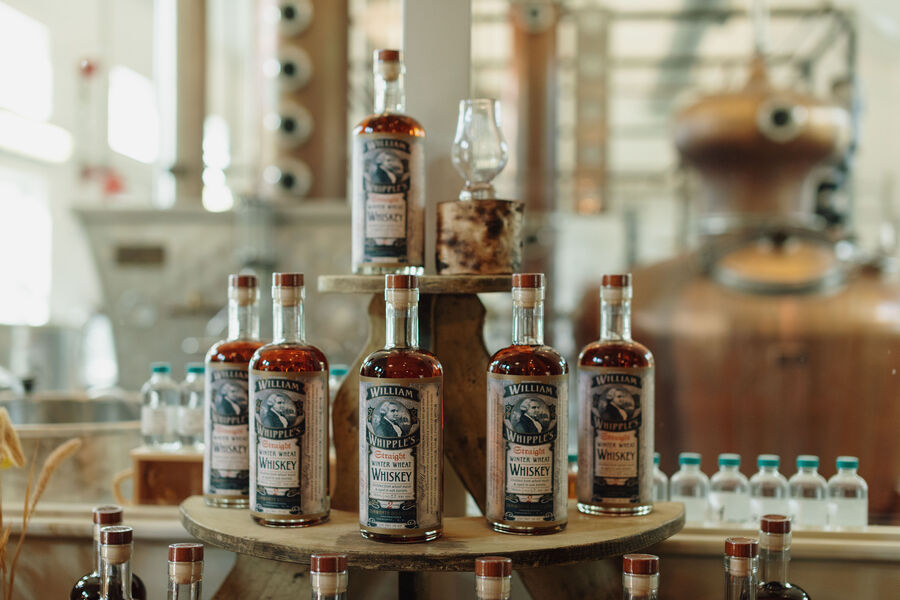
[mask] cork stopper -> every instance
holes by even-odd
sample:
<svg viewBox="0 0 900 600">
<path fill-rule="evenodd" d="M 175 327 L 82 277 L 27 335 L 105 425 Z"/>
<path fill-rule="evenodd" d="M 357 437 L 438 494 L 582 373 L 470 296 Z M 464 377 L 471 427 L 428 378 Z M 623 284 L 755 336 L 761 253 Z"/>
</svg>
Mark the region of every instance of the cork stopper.
<svg viewBox="0 0 900 600">
<path fill-rule="evenodd" d="M 761 517 L 760 530 L 766 533 L 785 534 L 791 532 L 791 522 L 789 517 L 782 515 L 769 514 Z"/>
<path fill-rule="evenodd" d="M 203 545 L 199 543 L 176 543 L 168 546 L 169 574 L 170 580 L 178 584 L 190 584 L 202 580 L 203 562 Z"/>
<path fill-rule="evenodd" d="M 102 559 L 111 564 L 121 564 L 130 560 L 132 551 L 133 531 L 131 527 L 123 526 L 108 526 L 102 528 L 100 532 L 101 554 Z"/>
<path fill-rule="evenodd" d="M 304 278 L 303 273 L 273 273 L 272 280 L 272 297 L 274 302 L 282 306 L 296 306 L 300 304 L 305 297 Z"/>
<path fill-rule="evenodd" d="M 659 573 L 659 559 L 657 556 L 648 554 L 630 554 L 623 557 L 623 570 L 625 574 L 646 575 L 653 575 Z"/>
<path fill-rule="evenodd" d="M 508 558 L 499 556 L 489 556 L 477 558 L 475 562 L 475 575 L 482 577 L 511 577 L 512 573 L 512 560 Z"/>
<path fill-rule="evenodd" d="M 512 298 L 514 303 L 525 308 L 533 308 L 540 302 L 544 300 L 544 273 L 518 273 L 512 275 Z"/>
<path fill-rule="evenodd" d="M 396 308 L 405 308 L 416 305 L 419 299 L 418 282 L 418 277 L 414 275 L 390 274 L 385 276 L 385 301 L 389 304 Z"/>
<path fill-rule="evenodd" d="M 347 555 L 335 553 L 311 554 L 310 561 L 310 579 L 313 591 L 323 595 L 334 595 L 341 594 L 347 591 L 348 584 Z"/>
<path fill-rule="evenodd" d="M 338 573 L 347 571 L 347 555 L 335 553 L 327 553 L 325 554 L 315 554 L 310 556 L 310 571 L 324 573 Z"/>
<path fill-rule="evenodd" d="M 761 517 L 760 524 L 760 547 L 766 550 L 779 552 L 789 550 L 791 545 L 791 521 L 789 517 L 782 515 L 771 514 Z"/>
<path fill-rule="evenodd" d="M 378 49 L 374 51 L 373 68 L 374 73 L 387 81 L 396 81 L 403 72 L 402 54 L 400 50 L 392 49 Z"/>
<path fill-rule="evenodd" d="M 725 540 L 725 554 L 732 557 L 751 558 L 758 556 L 758 540 L 744 537 L 730 537 Z"/>
<path fill-rule="evenodd" d="M 601 299 L 610 302 L 619 302 L 632 299 L 632 278 L 631 274 L 603 274 L 601 282 Z"/>
<path fill-rule="evenodd" d="M 168 548 L 168 560 L 171 562 L 179 562 L 190 563 L 203 561 L 204 553 L 204 547 L 202 543 L 178 543 L 170 544 Z"/>
<path fill-rule="evenodd" d="M 111 525 L 116 525 L 122 522 L 123 518 L 123 510 L 121 506 L 115 505 L 105 505 L 94 507 L 92 511 L 92 518 L 94 524 L 106 526 Z"/>
<path fill-rule="evenodd" d="M 233 274 L 229 276 L 229 282 L 228 295 L 229 299 L 237 301 L 238 305 L 243 306 L 254 304 L 259 298 L 258 280 L 254 275 L 240 274 Z"/>
</svg>

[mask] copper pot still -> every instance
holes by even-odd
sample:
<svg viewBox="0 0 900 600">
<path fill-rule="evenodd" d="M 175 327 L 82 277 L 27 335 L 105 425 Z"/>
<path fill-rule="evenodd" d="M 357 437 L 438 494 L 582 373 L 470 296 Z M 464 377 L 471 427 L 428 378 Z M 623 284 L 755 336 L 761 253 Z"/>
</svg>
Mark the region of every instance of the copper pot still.
<svg viewBox="0 0 900 600">
<path fill-rule="evenodd" d="M 849 118 L 844 110 L 803 95 L 771 87 L 761 60 L 753 60 L 749 81 L 742 91 L 705 97 L 676 116 L 675 141 L 685 163 L 699 173 L 701 190 L 696 200 L 703 239 L 699 250 L 634 271 L 633 335 L 652 350 L 657 360 L 657 446 L 667 473 L 676 471 L 678 451 L 702 452 L 705 472 L 713 473 L 718 452 L 740 452 L 745 474 L 755 473 L 755 456 L 761 453 L 780 453 L 785 476 L 795 473 L 795 456 L 806 453 L 820 456 L 822 475 L 832 476 L 837 455 L 857 455 L 861 474 L 868 481 L 871 522 L 900 522 L 897 486 L 900 476 L 900 374 L 900 288 L 895 277 L 847 258 L 847 243 L 830 240 L 814 221 L 811 195 L 805 187 L 813 168 L 844 150 L 849 138 Z M 587 318 L 577 330 L 586 338 L 597 331 L 596 289 L 588 291 L 579 312 Z"/>
</svg>

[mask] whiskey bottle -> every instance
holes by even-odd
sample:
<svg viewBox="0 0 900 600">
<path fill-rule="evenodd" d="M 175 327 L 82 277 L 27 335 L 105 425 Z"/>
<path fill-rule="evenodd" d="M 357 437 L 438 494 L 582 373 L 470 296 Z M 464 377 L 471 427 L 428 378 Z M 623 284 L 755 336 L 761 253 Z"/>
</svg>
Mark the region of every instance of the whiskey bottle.
<svg viewBox="0 0 900 600">
<path fill-rule="evenodd" d="M 764 515 L 760 521 L 760 536 L 759 540 L 760 558 L 760 571 L 757 598 L 761 600 L 809 600 L 808 594 L 802 589 L 788 582 L 788 570 L 790 558 L 791 537 L 791 521 L 787 516 L 777 515 Z"/>
<path fill-rule="evenodd" d="M 354 273 L 401 273 L 422 274 L 424 264 L 424 227 L 425 195 L 424 128 L 414 119 L 405 115 L 404 70 L 400 50 L 376 50 L 374 54 L 375 96 L 375 113 L 367 117 L 354 128 L 353 137 L 351 177 L 352 181 L 352 264 Z"/>
<path fill-rule="evenodd" d="M 657 600 L 659 583 L 659 559 L 656 555 L 644 554 L 631 554 L 623 556 L 623 600 Z"/>
<path fill-rule="evenodd" d="M 315 554 L 310 556 L 310 579 L 312 590 L 312 600 L 347 600 L 348 581 L 347 558 L 346 554 Z"/>
<path fill-rule="evenodd" d="M 97 506 L 92 510 L 93 528 L 94 556 L 94 570 L 80 578 L 73 587 L 70 593 L 70 600 L 98 600 L 100 596 L 100 575 L 102 571 L 101 554 L 100 532 L 103 527 L 122 524 L 123 510 L 119 505 Z M 132 586 L 131 590 L 134 600 L 146 600 L 147 596 L 144 584 L 137 575 L 132 574 Z"/>
<path fill-rule="evenodd" d="M 169 576 L 167 600 L 201 600 L 201 590 L 203 567 L 204 546 L 199 543 L 175 543 L 168 546 L 168 572 Z"/>
<path fill-rule="evenodd" d="M 259 291 L 256 277 L 251 275 L 231 275 L 229 279 L 228 338 L 213 345 L 207 354 L 205 365 L 205 379 L 203 492 L 206 503 L 211 506 L 245 508 L 249 505 L 249 447 L 248 364 L 254 352 L 260 347 L 258 307 Z"/>
<path fill-rule="evenodd" d="M 108 526 L 102 528 L 100 533 L 101 545 L 101 563 L 100 592 L 99 599 L 104 600 L 133 600 L 130 582 L 132 581 L 131 564 L 133 549 L 133 531 L 131 527 L 123 526 Z"/>
<path fill-rule="evenodd" d="M 443 456 L 442 451 L 442 396 L 443 372 L 441 364 L 433 354 L 419 347 L 418 324 L 418 277 L 411 275 L 385 275 L 386 326 L 386 347 L 367 355 L 360 369 L 359 409 L 360 529 L 363 537 L 386 542 L 419 542 L 437 539 L 442 531 Z"/>
<path fill-rule="evenodd" d="M 653 496 L 654 370 L 653 356 L 647 348 L 631 339 L 630 309 L 632 293 L 631 274 L 603 275 L 601 286 L 601 339 L 586 346 L 579 356 L 579 447 L 578 508 L 582 513 L 596 514 L 640 515 L 651 512 Z"/>
<path fill-rule="evenodd" d="M 499 556 L 488 556 L 475 559 L 475 570 L 476 596 L 477 600 L 509 600 L 511 591 L 512 565 L 511 559 Z"/>
<path fill-rule="evenodd" d="M 538 274 L 513 274 L 512 279 L 513 321 L 513 343 L 494 354 L 488 367 L 487 380 L 487 521 L 494 530 L 505 533 L 536 534 L 551 533 L 564 529 L 567 522 L 568 364 L 557 351 L 543 343 L 544 275 Z"/>
<path fill-rule="evenodd" d="M 725 580 L 725 600 L 757 600 L 757 576 L 759 548 L 757 539 L 742 537 L 730 537 L 725 540 L 725 554 L 724 558 Z"/>
<path fill-rule="evenodd" d="M 305 340 L 303 305 L 305 292 L 303 275 L 299 273 L 274 273 L 272 290 L 273 308 L 273 342 L 258 349 L 250 361 L 250 401 L 251 411 L 250 440 L 250 512 L 256 522 L 269 526 L 308 526 L 326 521 L 329 515 L 328 474 L 329 439 L 328 434 L 328 365 L 325 354 Z"/>
</svg>

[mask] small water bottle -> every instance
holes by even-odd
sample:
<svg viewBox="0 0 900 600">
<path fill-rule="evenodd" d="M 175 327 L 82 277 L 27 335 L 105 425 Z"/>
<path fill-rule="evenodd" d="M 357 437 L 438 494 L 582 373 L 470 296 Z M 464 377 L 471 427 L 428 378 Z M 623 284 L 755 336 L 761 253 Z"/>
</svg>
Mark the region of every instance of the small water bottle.
<svg viewBox="0 0 900 600">
<path fill-rule="evenodd" d="M 712 519 L 726 523 L 743 523 L 749 520 L 750 514 L 750 485 L 748 480 L 739 470 L 741 459 L 740 455 L 732 453 L 723 453 L 718 456 L 719 470 L 710 478 L 710 515 Z"/>
<path fill-rule="evenodd" d="M 682 452 L 679 456 L 679 471 L 672 475 L 670 482 L 670 499 L 674 502 L 682 502 L 685 507 L 685 518 L 686 522 L 701 523 L 707 519 L 708 512 L 709 478 L 700 470 L 701 458 L 700 453 Z"/>
<path fill-rule="evenodd" d="M 780 459 L 778 455 L 772 454 L 760 454 L 757 460 L 759 471 L 750 478 L 750 503 L 751 521 L 755 523 L 759 521 L 764 514 L 777 514 L 784 515 L 789 514 L 789 488 L 787 480 L 779 471 Z"/>
<path fill-rule="evenodd" d="M 664 472 L 659 468 L 660 460 L 660 453 L 655 452 L 653 461 L 654 465 L 653 480 L 653 502 L 660 502 L 669 500 L 668 493 L 669 484 L 668 479 Z"/>
<path fill-rule="evenodd" d="M 828 480 L 827 486 L 828 506 L 828 526 L 832 529 L 853 529 L 864 528 L 868 523 L 868 488 L 866 482 L 857 474 L 858 464 L 858 458 L 849 456 L 839 456 L 836 461 L 838 473 Z"/>
<path fill-rule="evenodd" d="M 827 523 L 827 482 L 817 471 L 819 463 L 819 457 L 812 455 L 801 455 L 796 458 L 797 472 L 789 480 L 790 503 L 789 501 L 790 513 L 794 526 L 799 527 L 825 527 Z"/>
<path fill-rule="evenodd" d="M 175 412 L 179 404 L 179 390 L 178 385 L 170 376 L 171 366 L 167 363 L 151 363 L 151 377 L 142 387 L 141 431 L 143 443 L 148 446 L 171 449 L 177 445 L 174 426 Z"/>
<path fill-rule="evenodd" d="M 203 429 L 204 417 L 203 412 L 205 388 L 204 363 L 189 363 L 187 366 L 186 379 L 181 385 L 181 391 L 180 404 L 177 411 L 176 428 L 177 436 L 183 448 L 189 450 L 201 450 L 203 445 Z"/>
</svg>

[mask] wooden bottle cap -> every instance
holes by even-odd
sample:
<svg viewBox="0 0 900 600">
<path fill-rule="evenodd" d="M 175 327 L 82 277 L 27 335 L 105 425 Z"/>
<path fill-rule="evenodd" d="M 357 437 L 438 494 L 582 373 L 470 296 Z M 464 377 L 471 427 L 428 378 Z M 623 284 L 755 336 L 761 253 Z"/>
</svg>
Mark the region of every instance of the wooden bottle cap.
<svg viewBox="0 0 900 600">
<path fill-rule="evenodd" d="M 418 277 L 414 275 L 398 274 L 389 274 L 385 276 L 385 289 L 418 289 Z"/>
<path fill-rule="evenodd" d="M 302 287 L 304 284 L 304 275 L 301 273 L 287 273 L 280 272 L 272 274 L 272 285 L 275 287 Z"/>
<path fill-rule="evenodd" d="M 483 557 L 477 558 L 475 562 L 475 575 L 482 577 L 510 577 L 512 574 L 512 560 L 506 557 L 494 556 Z"/>
<path fill-rule="evenodd" d="M 258 288 L 258 281 L 255 275 L 241 274 L 231 274 L 229 277 L 229 288 Z"/>
<path fill-rule="evenodd" d="M 104 545 L 122 545 L 132 543 L 133 539 L 133 528 L 126 526 L 108 526 L 102 528 L 100 532 L 100 542 Z"/>
<path fill-rule="evenodd" d="M 648 554 L 630 554 L 623 557 L 623 570 L 626 574 L 647 575 L 659 574 L 659 559 L 657 556 Z"/>
<path fill-rule="evenodd" d="M 764 533 L 785 534 L 791 532 L 791 522 L 789 517 L 782 515 L 769 514 L 761 517 L 760 528 Z"/>
<path fill-rule="evenodd" d="M 92 514 L 93 523 L 106 526 L 111 525 L 116 525 L 122 522 L 123 518 L 123 510 L 121 506 L 115 505 L 105 505 L 101 506 L 93 507 Z"/>
<path fill-rule="evenodd" d="M 604 274 L 602 277 L 601 286 L 605 288 L 624 288 L 631 287 L 632 283 L 632 278 L 631 274 Z"/>
<path fill-rule="evenodd" d="M 512 288 L 544 288 L 544 273 L 514 273 L 512 276 Z"/>
<path fill-rule="evenodd" d="M 377 62 L 401 62 L 402 58 L 401 51 L 396 49 L 376 49 L 374 52 L 374 60 Z"/>
<path fill-rule="evenodd" d="M 310 571 L 320 573 L 339 573 L 347 571 L 347 555 L 335 553 L 324 553 L 322 554 L 315 554 L 310 556 Z"/>
<path fill-rule="evenodd" d="M 168 548 L 168 558 L 169 562 L 182 562 L 187 563 L 202 562 L 204 557 L 204 545 L 200 543 L 187 542 L 189 543 L 178 543 L 170 544 Z"/>
<path fill-rule="evenodd" d="M 725 554 L 732 557 L 747 558 L 752 558 L 758 556 L 758 540 L 744 537 L 730 537 L 725 540 Z"/>
</svg>

